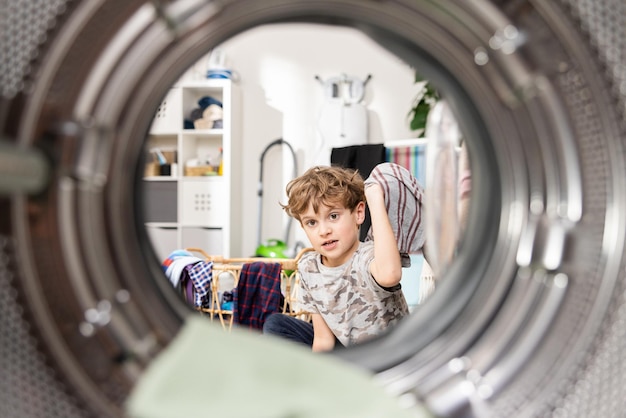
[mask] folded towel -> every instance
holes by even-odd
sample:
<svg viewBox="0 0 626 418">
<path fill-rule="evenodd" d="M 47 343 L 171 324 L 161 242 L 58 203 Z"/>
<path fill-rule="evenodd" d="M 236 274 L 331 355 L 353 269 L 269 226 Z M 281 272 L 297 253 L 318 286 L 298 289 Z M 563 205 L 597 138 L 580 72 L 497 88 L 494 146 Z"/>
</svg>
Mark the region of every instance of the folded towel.
<svg viewBox="0 0 626 418">
<path fill-rule="evenodd" d="M 220 107 L 224 107 L 223 106 L 222 102 L 210 96 L 205 96 L 198 100 L 198 104 L 203 110 L 210 106 L 214 104 Z"/>
<path fill-rule="evenodd" d="M 398 246 L 401 255 L 403 267 L 410 267 L 410 259 L 409 254 L 421 252 L 425 243 L 425 229 L 422 219 L 422 205 L 424 193 L 423 187 L 413 175 L 406 168 L 394 163 L 383 163 L 376 166 L 372 171 L 369 177 L 365 180 L 365 184 L 378 183 L 383 189 L 389 218 Z M 367 234 L 366 241 L 374 239 L 371 227 Z"/>
</svg>

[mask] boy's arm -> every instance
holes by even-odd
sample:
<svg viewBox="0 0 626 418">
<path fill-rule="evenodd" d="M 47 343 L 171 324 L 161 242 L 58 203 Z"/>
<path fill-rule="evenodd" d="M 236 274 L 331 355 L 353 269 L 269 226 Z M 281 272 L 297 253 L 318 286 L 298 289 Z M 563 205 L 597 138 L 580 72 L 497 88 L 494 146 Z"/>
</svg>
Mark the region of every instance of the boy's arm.
<svg viewBox="0 0 626 418">
<path fill-rule="evenodd" d="M 402 275 L 402 265 L 397 243 L 389 219 L 384 199 L 384 193 L 382 187 L 378 184 L 373 183 L 366 185 L 365 192 L 370 214 L 372 227 L 374 246 L 374 259 L 370 265 L 370 272 L 379 285 L 385 287 L 392 287 L 396 285 L 400 282 Z"/>
<path fill-rule="evenodd" d="M 313 352 L 329 351 L 333 349 L 335 344 L 335 336 L 330 329 L 320 314 L 312 314 L 312 319 L 314 330 L 314 336 L 312 350 Z"/>
</svg>

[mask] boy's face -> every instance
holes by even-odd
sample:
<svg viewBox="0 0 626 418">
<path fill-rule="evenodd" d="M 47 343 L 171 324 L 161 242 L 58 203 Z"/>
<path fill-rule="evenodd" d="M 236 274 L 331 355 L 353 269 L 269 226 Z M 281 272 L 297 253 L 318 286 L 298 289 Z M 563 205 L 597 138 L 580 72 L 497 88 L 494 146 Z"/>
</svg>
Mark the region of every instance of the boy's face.
<svg viewBox="0 0 626 418">
<path fill-rule="evenodd" d="M 359 228 L 365 217 L 365 203 L 361 202 L 352 212 L 341 205 L 328 206 L 321 204 L 316 214 L 311 203 L 307 210 L 301 217 L 301 224 L 311 244 L 316 251 L 321 254 L 323 264 L 331 267 L 335 267 L 344 264 L 352 255 L 359 245 Z"/>
</svg>

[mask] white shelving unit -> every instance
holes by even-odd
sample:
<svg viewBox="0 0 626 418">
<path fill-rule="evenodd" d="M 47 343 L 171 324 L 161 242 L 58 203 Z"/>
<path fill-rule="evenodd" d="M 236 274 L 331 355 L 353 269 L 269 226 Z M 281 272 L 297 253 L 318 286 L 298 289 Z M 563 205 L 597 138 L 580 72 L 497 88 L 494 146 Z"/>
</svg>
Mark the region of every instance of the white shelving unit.
<svg viewBox="0 0 626 418">
<path fill-rule="evenodd" d="M 231 80 L 206 80 L 180 82 L 173 87 L 157 111 L 147 141 L 146 152 L 159 148 L 168 159 L 168 163 L 172 163 L 170 175 L 161 175 L 153 170 L 147 170 L 144 179 L 144 211 L 147 230 L 159 259 L 163 259 L 175 249 L 198 247 L 211 254 L 221 254 L 227 257 L 239 257 L 241 250 L 240 235 L 241 218 L 240 183 L 240 139 L 239 92 L 237 87 Z M 210 97 L 222 102 L 222 127 L 206 129 L 185 129 L 184 119 L 191 120 L 190 115 L 193 109 L 200 107 L 198 101 L 205 97 Z M 211 156 L 216 165 L 219 160 L 220 148 L 222 157 L 222 175 L 186 175 L 185 165 L 190 160 Z"/>
</svg>

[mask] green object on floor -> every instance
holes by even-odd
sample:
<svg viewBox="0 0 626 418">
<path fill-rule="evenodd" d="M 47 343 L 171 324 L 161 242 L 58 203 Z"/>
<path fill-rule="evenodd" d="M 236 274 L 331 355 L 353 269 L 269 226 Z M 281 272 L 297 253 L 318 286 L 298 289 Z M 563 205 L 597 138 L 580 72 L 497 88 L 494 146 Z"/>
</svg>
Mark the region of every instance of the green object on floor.
<svg viewBox="0 0 626 418">
<path fill-rule="evenodd" d="M 176 338 L 149 366 L 128 398 L 125 411 L 132 418 L 212 417 L 247 418 L 326 418 L 330 417 L 351 418 L 415 418 L 432 416 L 419 409 L 406 410 L 399 405 L 398 400 L 390 395 L 374 381 L 368 372 L 329 355 L 312 353 L 309 348 L 247 330 L 235 328 L 228 334 L 219 325 L 199 316 L 191 315 Z"/>
<path fill-rule="evenodd" d="M 285 253 L 288 248 L 284 242 L 277 239 L 270 239 L 257 247 L 256 252 L 256 256 L 260 257 L 275 258 L 288 258 Z"/>
<path fill-rule="evenodd" d="M 256 250 L 255 256 L 257 257 L 285 259 L 290 258 L 285 254 L 288 250 L 287 246 L 284 242 L 277 239 L 269 239 L 269 240 L 260 245 Z M 288 276 L 292 275 L 292 270 L 285 270 L 284 273 Z"/>
</svg>

